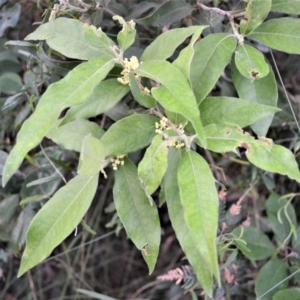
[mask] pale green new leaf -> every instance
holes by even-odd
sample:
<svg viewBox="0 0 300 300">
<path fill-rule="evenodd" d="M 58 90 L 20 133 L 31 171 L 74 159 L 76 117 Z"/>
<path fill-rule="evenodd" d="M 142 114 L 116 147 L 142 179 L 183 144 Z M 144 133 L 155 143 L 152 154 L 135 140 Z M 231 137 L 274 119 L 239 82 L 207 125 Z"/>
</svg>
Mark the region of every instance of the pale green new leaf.
<svg viewBox="0 0 300 300">
<path fill-rule="evenodd" d="M 253 123 L 268 116 L 272 115 L 281 110 L 276 107 L 269 106 L 252 102 L 243 99 L 231 97 L 208 97 L 201 102 L 199 109 L 201 113 L 201 120 L 204 126 L 211 124 L 221 124 L 227 122 L 236 124 L 240 126 L 240 127 L 244 127 Z"/>
<path fill-rule="evenodd" d="M 114 44 L 100 29 L 98 30 L 94 27 L 83 23 L 79 20 L 66 18 L 58 18 L 53 21 L 43 24 L 37 28 L 34 32 L 28 35 L 24 40 L 46 40 L 49 46 L 53 49 L 70 58 L 73 58 L 81 60 L 89 60 L 97 58 L 113 59 L 115 56 L 110 48 Z"/>
<path fill-rule="evenodd" d="M 255 140 L 251 145 L 244 144 L 243 147 L 247 149 L 246 155 L 250 162 L 256 166 L 264 170 L 271 172 L 275 172 L 280 174 L 285 175 L 299 182 L 300 182 L 300 174 L 299 170 L 298 165 L 292 152 L 288 149 L 282 146 L 274 144 L 271 139 L 263 138 L 258 139 L 260 140 Z"/>
<path fill-rule="evenodd" d="M 185 28 L 180 28 L 172 29 L 159 35 L 144 51 L 140 61 L 144 62 L 150 60 L 164 60 L 171 56 L 179 45 L 184 42 L 186 38 L 194 34 L 199 29 L 203 28 L 203 26 L 192 26 Z"/>
<path fill-rule="evenodd" d="M 184 218 L 190 231 L 190 234 L 207 266 L 211 273 L 214 274 L 218 282 L 220 282 L 220 277 L 218 263 L 216 244 L 216 239 L 218 223 L 218 208 L 219 202 L 214 179 L 208 164 L 200 155 L 193 151 L 187 151 L 183 157 L 180 163 L 177 176 L 181 202 L 184 213 Z"/>
<path fill-rule="evenodd" d="M 255 282 L 255 293 L 257 297 L 261 300 L 267 300 L 276 299 L 271 297 L 277 292 L 287 287 L 288 285 L 288 280 L 285 280 L 288 276 L 286 263 L 282 260 L 277 258 L 269 261 L 262 267 L 257 276 Z M 286 300 L 290 299 L 291 300 L 293 299 L 295 300 L 298 298 L 285 298 Z"/>
<path fill-rule="evenodd" d="M 89 118 L 94 117 L 100 114 L 104 113 L 113 107 L 128 93 L 129 89 L 129 85 L 124 85 L 120 83 L 115 79 L 109 79 L 99 83 L 98 85 L 94 87 L 84 103 L 71 107 L 67 112 L 60 125 L 65 124 L 76 119 Z"/>
<path fill-rule="evenodd" d="M 105 152 L 106 156 L 120 155 L 135 151 L 143 148 L 148 145 L 156 134 L 155 131 L 155 124 L 158 120 L 157 118 L 149 115 L 137 114 L 122 119 L 113 124 L 105 133 L 99 141 L 105 146 Z"/>
<path fill-rule="evenodd" d="M 300 13 L 300 0 L 272 0 L 271 11 L 284 13 L 289 14 L 294 14 L 299 15 Z"/>
<path fill-rule="evenodd" d="M 147 108 L 151 108 L 156 106 L 156 102 L 154 98 L 150 95 L 147 94 L 143 91 L 142 90 L 138 83 L 138 81 L 135 77 L 134 73 L 130 72 L 132 73 L 129 73 L 130 84 L 130 88 L 134 98 L 139 104 Z"/>
<path fill-rule="evenodd" d="M 236 47 L 237 41 L 235 37 L 229 34 L 225 33 L 219 33 L 215 34 L 212 34 L 206 37 L 196 44 L 194 49 L 195 53 L 191 65 L 190 78 L 193 90 L 197 99 L 197 102 L 200 103 L 202 99 L 204 99 L 213 88 L 230 60 L 233 53 Z"/>
<path fill-rule="evenodd" d="M 134 43 L 136 34 L 135 25 L 135 24 L 132 20 L 127 22 L 121 17 L 119 16 L 113 16 L 113 20 L 117 20 L 122 26 L 122 30 L 118 33 L 117 37 L 118 43 L 120 47 L 121 50 L 124 51 L 127 49 Z"/>
<path fill-rule="evenodd" d="M 189 78 L 192 59 L 194 55 L 194 45 L 201 34 L 205 26 L 201 26 L 193 35 L 192 37 L 189 45 L 181 51 L 178 57 L 173 63 L 173 65 L 181 71 L 186 78 Z"/>
<path fill-rule="evenodd" d="M 300 19 L 296 19 L 287 17 L 283 18 L 273 19 L 268 21 L 262 24 L 249 34 L 246 36 L 261 43 L 271 48 L 288 53 L 295 54 L 300 54 L 300 33 L 299 29 L 300 25 Z"/>
<path fill-rule="evenodd" d="M 22 259 L 20 268 L 18 273 L 18 277 L 22 275 L 28 270 L 35 266 L 50 255 L 54 248 L 60 244 L 75 228 L 80 222 L 92 202 L 98 183 L 98 173 L 93 176 L 87 177 L 79 175 L 69 181 L 67 185 L 58 190 L 55 194 L 42 208 L 35 216 L 31 222 L 28 230 L 25 250 Z"/>
<path fill-rule="evenodd" d="M 84 138 L 89 134 L 96 138 L 101 138 L 105 131 L 97 124 L 84 119 L 75 120 L 62 126 L 59 126 L 62 119 L 59 119 L 46 135 L 48 138 L 53 140 L 57 144 L 62 146 L 67 149 L 76 151 L 80 152 Z"/>
<path fill-rule="evenodd" d="M 268 15 L 271 7 L 272 0 L 250 0 L 248 3 L 246 10 L 245 19 L 241 20 L 240 25 L 240 30 L 243 35 L 245 35 L 252 31 L 264 21 Z"/>
<path fill-rule="evenodd" d="M 268 75 L 263 78 L 259 80 L 252 80 L 245 77 L 240 74 L 235 65 L 234 60 L 232 60 L 232 76 L 235 87 L 240 98 L 251 101 L 257 103 L 275 107 L 277 106 L 277 100 L 278 96 L 277 85 L 276 81 L 275 76 L 271 67 Z M 270 116 L 262 119 L 252 124 L 251 127 L 255 133 L 259 136 L 266 136 L 268 130 L 272 122 L 273 116 Z"/>
<path fill-rule="evenodd" d="M 178 69 L 167 61 L 155 61 L 144 62 L 136 71 L 137 74 L 151 79 L 162 84 L 162 86 L 158 88 L 152 88 L 151 92 L 155 99 L 166 109 L 172 112 L 179 113 L 188 119 L 192 124 L 203 147 L 206 148 L 206 140 L 202 124 L 200 120 L 200 115 L 195 97 L 186 79 Z"/>
<path fill-rule="evenodd" d="M 3 185 L 5 185 L 10 178 L 19 167 L 28 151 L 38 145 L 46 134 L 56 121 L 63 109 L 74 105 L 78 105 L 84 102 L 92 89 L 95 86 L 104 79 L 114 65 L 113 61 L 104 59 L 99 59 L 80 64 L 78 67 L 69 72 L 67 76 L 58 82 L 51 85 L 43 95 L 38 104 L 33 114 L 24 123 L 17 137 L 17 142 L 15 146 L 12 150 L 6 162 L 3 174 Z"/>
<path fill-rule="evenodd" d="M 113 189 L 113 196 L 117 212 L 129 238 L 131 239 L 138 249 L 142 251 L 142 254 L 148 266 L 150 275 L 152 272 L 157 260 L 159 249 L 161 231 L 157 208 L 155 205 L 150 206 L 148 198 L 139 180 L 136 166 L 129 159 L 125 159 L 124 165 L 119 167 L 115 174 L 115 183 Z"/>
<path fill-rule="evenodd" d="M 246 44 L 238 46 L 235 52 L 235 63 L 237 68 L 242 75 L 247 78 L 253 81 L 260 79 L 268 75 L 269 71 L 269 66 L 264 57 L 262 53 L 255 48 Z"/>
<path fill-rule="evenodd" d="M 80 156 L 78 168 L 78 174 L 85 176 L 91 176 L 97 173 L 104 168 L 107 164 L 105 160 L 105 148 L 103 144 L 96 138 L 90 135 L 87 135 L 83 141 Z"/>
<path fill-rule="evenodd" d="M 140 19 L 136 19 L 135 22 L 142 25 L 157 26 L 162 26 L 172 24 L 179 21 L 192 13 L 193 9 L 192 5 L 187 4 L 185 0 L 170 0 L 165 2 L 164 2 L 150 14 L 150 15 Z"/>
<path fill-rule="evenodd" d="M 167 146 L 166 141 L 162 140 L 162 135 L 158 135 L 153 138 L 151 145 L 147 149 L 143 158 L 138 166 L 138 175 L 143 187 L 145 190 L 147 195 L 151 195 L 158 187 L 166 170 L 167 166 L 168 147 Z"/>
<path fill-rule="evenodd" d="M 197 247 L 197 242 L 192 237 L 188 226 L 184 217 L 184 210 L 180 199 L 179 190 L 177 179 L 178 167 L 182 158 L 183 152 L 184 151 L 173 148 L 169 148 L 168 159 L 168 168 L 163 178 L 161 186 L 164 193 L 168 209 L 170 219 L 177 238 L 189 262 L 193 268 L 197 276 L 197 278 L 208 295 L 212 295 L 213 280 L 211 271 L 207 265 L 205 258 Z"/>
</svg>

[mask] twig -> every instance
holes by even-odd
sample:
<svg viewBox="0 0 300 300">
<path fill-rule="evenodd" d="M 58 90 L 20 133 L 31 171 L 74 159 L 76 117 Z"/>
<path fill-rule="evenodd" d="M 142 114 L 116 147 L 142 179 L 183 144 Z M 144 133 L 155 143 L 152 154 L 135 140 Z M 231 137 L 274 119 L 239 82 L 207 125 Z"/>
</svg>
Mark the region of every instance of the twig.
<svg viewBox="0 0 300 300">
<path fill-rule="evenodd" d="M 116 14 L 108 8 L 103 6 L 98 3 L 97 3 L 96 8 L 97 9 L 95 10 L 104 11 L 113 16 L 117 15 Z"/>
</svg>

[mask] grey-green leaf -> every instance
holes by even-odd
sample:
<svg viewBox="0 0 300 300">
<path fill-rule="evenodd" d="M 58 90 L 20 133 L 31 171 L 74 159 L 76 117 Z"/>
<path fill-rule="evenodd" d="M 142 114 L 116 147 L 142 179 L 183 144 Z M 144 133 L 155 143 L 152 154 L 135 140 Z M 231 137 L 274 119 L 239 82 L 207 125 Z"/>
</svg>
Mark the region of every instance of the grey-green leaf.
<svg viewBox="0 0 300 300">
<path fill-rule="evenodd" d="M 117 212 L 123 224 L 127 234 L 134 243 L 138 249 L 142 251 L 142 254 L 148 266 L 150 275 L 155 267 L 159 249 L 161 231 L 157 208 L 155 205 L 150 206 L 148 198 L 139 180 L 136 166 L 129 159 L 125 159 L 124 165 L 119 167 L 115 174 L 115 183 L 113 189 L 114 200 Z"/>
<path fill-rule="evenodd" d="M 17 143 L 10 153 L 5 165 L 3 176 L 3 184 L 4 186 L 18 168 L 26 154 L 30 150 L 40 143 L 43 138 L 56 121 L 62 110 L 73 105 L 78 105 L 85 101 L 91 90 L 95 86 L 103 79 L 112 68 L 114 64 L 113 61 L 105 59 L 99 59 L 80 64 L 78 67 L 69 72 L 67 76 L 58 82 L 51 85 L 43 95 L 38 104 L 33 114 L 24 123 L 17 137 Z"/>
<path fill-rule="evenodd" d="M 249 34 L 246 36 L 248 37 L 276 50 L 277 50 L 292 54 L 300 54 L 300 33 L 299 29 L 300 23 L 300 19 L 296 19 L 287 17 L 285 18 L 272 19 L 262 24 Z"/>
<path fill-rule="evenodd" d="M 281 300 L 292 299 L 297 300 L 295 299 L 300 299 L 300 288 L 290 288 L 286 289 L 282 289 L 277 292 L 274 295 L 272 299 L 275 300 Z"/>
<path fill-rule="evenodd" d="M 97 58 L 113 59 L 115 56 L 110 48 L 113 44 L 102 31 L 81 22 L 79 20 L 67 18 L 59 18 L 55 20 L 44 24 L 40 26 L 32 33 L 27 36 L 24 40 L 46 40 L 49 46 L 53 49 L 68 57 L 83 60 L 89 60 Z"/>
<path fill-rule="evenodd" d="M 289 14 L 294 14 L 299 15 L 300 13 L 300 1 L 298 0 L 272 0 L 271 11 L 284 13 Z"/>
<path fill-rule="evenodd" d="M 118 33 L 117 37 L 118 43 L 120 47 L 121 50 L 124 51 L 127 49 L 134 43 L 136 34 L 135 25 L 135 24 L 132 20 L 127 22 L 121 17 L 119 16 L 113 16 L 113 19 L 118 21 L 122 26 L 122 30 Z"/>
<path fill-rule="evenodd" d="M 143 187 L 148 195 L 150 195 L 157 189 L 166 170 L 167 166 L 167 161 L 168 149 L 166 141 L 162 140 L 162 135 L 158 135 L 153 138 L 151 145 L 147 149 L 143 158 L 138 166 L 138 175 Z"/>
<path fill-rule="evenodd" d="M 268 116 L 272 115 L 281 110 L 276 107 L 269 106 L 261 104 L 251 102 L 243 99 L 231 97 L 208 97 L 202 101 L 199 107 L 201 115 L 201 120 L 204 126 L 211 124 L 221 124 L 225 122 L 233 123 L 239 125 L 240 127 L 244 127 L 253 123 Z"/>
<path fill-rule="evenodd" d="M 20 276 L 50 255 L 54 248 L 60 244 L 75 228 L 81 220 L 92 202 L 98 183 L 98 173 L 93 176 L 81 176 L 79 175 L 69 181 L 67 185 L 58 190 L 55 194 L 42 208 L 35 216 L 31 222 L 28 230 L 25 251 L 23 255 L 20 268 L 18 274 Z"/>
<path fill-rule="evenodd" d="M 190 78 L 193 90 L 197 99 L 197 102 L 200 103 L 202 99 L 204 99 L 213 88 L 230 60 L 233 53 L 236 47 L 237 41 L 235 37 L 229 34 L 223 33 L 216 34 L 212 34 L 206 37 L 196 44 L 194 51 L 194 56 L 191 65 Z"/>
<path fill-rule="evenodd" d="M 218 264 L 216 244 L 216 238 L 218 223 L 218 208 L 219 202 L 214 179 L 208 164 L 200 155 L 195 152 L 190 150 L 185 153 L 180 163 L 177 176 L 181 202 L 184 212 L 184 218 L 189 229 L 191 237 L 195 243 L 211 273 L 216 277 L 217 281 L 220 281 L 220 277 Z"/>
<path fill-rule="evenodd" d="M 247 78 L 253 81 L 260 79 L 268 75 L 269 71 L 269 66 L 261 52 L 255 48 L 246 44 L 238 46 L 235 52 L 235 63 L 237 68 L 242 75 Z"/>
<path fill-rule="evenodd" d="M 74 120 L 78 119 L 95 117 L 100 114 L 104 113 L 113 107 L 128 93 L 129 89 L 129 85 L 124 85 L 120 83 L 115 79 L 109 79 L 99 83 L 98 85 L 94 87 L 90 94 L 82 104 L 71 107 L 67 112 L 60 125 L 62 125 Z"/>
<path fill-rule="evenodd" d="M 259 80 L 252 80 L 245 77 L 240 74 L 235 65 L 234 60 L 232 60 L 232 77 L 235 87 L 240 98 L 251 101 L 257 103 L 275 107 L 277 106 L 277 100 L 278 96 L 277 85 L 276 81 L 275 76 L 271 67 L 270 66 L 270 71 L 267 76 Z M 252 124 L 251 127 L 255 133 L 259 136 L 266 136 L 268 130 L 270 126 L 273 119 L 272 114 Z"/>
<path fill-rule="evenodd" d="M 288 276 L 286 263 L 282 260 L 276 259 L 272 259 L 265 264 L 261 269 L 256 278 L 255 283 L 255 293 L 257 297 L 261 300 L 270 300 L 275 298 L 271 297 L 278 291 L 287 287 L 288 283 L 288 280 L 284 280 Z M 285 298 L 288 299 L 293 299 L 291 298 Z"/>
</svg>

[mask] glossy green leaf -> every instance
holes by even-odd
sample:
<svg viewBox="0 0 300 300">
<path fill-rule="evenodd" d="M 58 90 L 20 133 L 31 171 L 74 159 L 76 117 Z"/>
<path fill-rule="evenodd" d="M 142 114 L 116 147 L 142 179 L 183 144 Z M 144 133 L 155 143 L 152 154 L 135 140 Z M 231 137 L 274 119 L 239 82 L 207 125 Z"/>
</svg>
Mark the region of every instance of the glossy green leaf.
<svg viewBox="0 0 300 300">
<path fill-rule="evenodd" d="M 206 140 L 202 124 L 200 120 L 200 116 L 195 97 L 186 79 L 179 70 L 167 61 L 151 61 L 142 63 L 136 71 L 139 75 L 152 79 L 162 84 L 162 86 L 158 88 L 152 88 L 151 92 L 155 99 L 166 109 L 172 112 L 179 113 L 188 119 L 192 124 L 203 147 L 206 148 Z"/>
<path fill-rule="evenodd" d="M 177 178 L 178 168 L 184 152 L 173 147 L 169 149 L 168 158 L 168 167 L 163 179 L 161 186 L 164 191 L 170 219 L 177 238 L 189 262 L 193 268 L 197 276 L 197 278 L 208 295 L 212 294 L 213 280 L 210 268 L 206 265 L 206 259 L 203 255 L 200 249 L 197 248 L 198 244 L 197 240 L 195 241 L 192 236 L 189 228 L 184 217 L 184 209 L 181 203 Z"/>
<path fill-rule="evenodd" d="M 235 63 L 237 68 L 242 75 L 247 78 L 253 81 L 260 79 L 268 75 L 269 71 L 269 66 L 261 52 L 255 48 L 246 44 L 238 46 L 235 52 Z"/>
<path fill-rule="evenodd" d="M 233 123 L 239 125 L 240 127 L 244 127 L 253 123 L 267 116 L 272 115 L 281 110 L 276 107 L 269 106 L 252 102 L 243 99 L 231 97 L 208 97 L 202 101 L 199 107 L 201 114 L 201 120 L 204 126 L 211 124 L 221 124 L 225 122 Z"/>
<path fill-rule="evenodd" d="M 90 134 L 98 139 L 101 138 L 105 131 L 97 124 L 84 119 L 79 119 L 74 121 L 73 121 L 62 126 L 59 126 L 60 120 L 57 121 L 57 126 L 53 126 L 53 128 L 48 132 L 46 136 L 51 139 L 57 144 L 62 146 L 67 149 L 76 151 L 80 152 L 82 146 L 83 140 L 86 136 Z"/>
<path fill-rule="evenodd" d="M 277 102 L 278 94 L 276 81 L 275 76 L 271 67 L 270 66 L 270 71 L 267 76 L 259 80 L 252 80 L 245 77 L 240 74 L 235 65 L 234 61 L 232 61 L 232 76 L 235 87 L 240 98 L 251 101 L 257 103 L 277 107 Z M 257 121 L 250 126 L 258 136 L 266 136 L 268 130 L 270 126 L 274 116 L 269 116 Z"/>
<path fill-rule="evenodd" d="M 284 13 L 289 14 L 295 14 L 299 15 L 300 13 L 300 1 L 298 0 L 272 0 L 271 11 Z"/>
<path fill-rule="evenodd" d="M 156 263 L 159 249 L 161 231 L 157 208 L 155 205 L 150 206 L 148 198 L 139 180 L 136 167 L 129 159 L 125 159 L 125 164 L 119 167 L 117 171 L 115 171 L 115 183 L 113 189 L 113 196 L 117 212 L 123 224 L 127 234 L 139 250 L 141 250 L 149 269 L 149 273 L 151 274 Z"/>
<path fill-rule="evenodd" d="M 163 140 L 161 135 L 158 135 L 153 138 L 151 145 L 147 149 L 143 158 L 138 166 L 138 175 L 143 187 L 145 190 L 147 195 L 151 195 L 158 187 L 166 170 L 167 166 L 168 147 L 167 146 L 166 141 Z"/>
<path fill-rule="evenodd" d="M 19 167 L 28 151 L 30 150 L 40 143 L 42 139 L 57 120 L 62 110 L 73 105 L 78 105 L 85 101 L 91 90 L 95 86 L 104 78 L 114 65 L 112 61 L 101 59 L 80 64 L 78 67 L 69 72 L 67 76 L 58 82 L 51 85 L 43 95 L 38 104 L 33 114 L 24 123 L 17 137 L 17 143 L 10 153 L 5 166 L 3 176 L 3 185 L 5 185 L 9 179 Z"/>
<path fill-rule="evenodd" d="M 91 176 L 98 173 L 100 170 L 104 168 L 106 164 L 105 157 L 105 146 L 96 138 L 90 135 L 87 135 L 83 141 L 81 150 L 80 155 L 78 170 L 78 174 L 85 176 Z"/>
<path fill-rule="evenodd" d="M 272 300 L 282 300 L 293 299 L 295 300 L 300 299 L 300 288 L 288 288 L 290 289 L 285 289 L 281 290 L 274 294 Z"/>
<path fill-rule="evenodd" d="M 105 152 L 107 156 L 119 155 L 124 154 L 138 150 L 143 148 L 148 145 L 156 134 L 155 131 L 155 124 L 158 120 L 157 118 L 149 115 L 137 114 L 122 119 L 112 125 L 106 132 L 100 140 L 105 147 Z"/>
<path fill-rule="evenodd" d="M 136 34 L 135 25 L 135 24 L 132 20 L 127 22 L 121 17 L 119 16 L 113 16 L 113 20 L 117 20 L 122 26 L 122 30 L 120 31 L 119 32 L 117 36 L 118 43 L 120 47 L 121 50 L 124 51 L 127 49 L 134 43 Z"/>
<path fill-rule="evenodd" d="M 230 60 L 233 53 L 236 47 L 237 41 L 235 37 L 229 34 L 223 33 L 219 33 L 217 34 L 212 34 L 206 37 L 196 44 L 194 49 L 195 53 L 191 65 L 190 78 L 193 90 L 197 99 L 198 103 L 208 95 L 208 94 L 213 88 Z"/>
<path fill-rule="evenodd" d="M 53 21 L 41 25 L 32 33 L 27 36 L 24 40 L 46 40 L 49 46 L 53 49 L 70 58 L 73 58 L 81 60 L 89 60 L 98 58 L 113 59 L 115 56 L 110 48 L 114 44 L 100 29 L 96 30 L 96 28 L 83 23 L 76 19 L 62 18 L 58 18 Z"/>
<path fill-rule="evenodd" d="M 274 144 L 272 140 L 264 138 L 260 138 L 259 140 L 255 140 L 255 142 L 250 144 L 243 144 L 242 146 L 247 149 L 246 155 L 250 162 L 256 166 L 264 170 L 271 172 L 275 172 L 280 174 L 285 175 L 299 182 L 300 182 L 300 174 L 296 160 L 294 154 L 288 149 L 282 146 Z"/>
<path fill-rule="evenodd" d="M 300 19 L 288 18 L 289 17 L 283 18 L 273 19 L 268 21 L 262 24 L 253 31 L 246 36 L 276 50 L 282 51 L 287 53 L 296 54 L 300 54 L 300 33 L 299 29 L 300 23 Z"/>
<path fill-rule="evenodd" d="M 270 300 L 275 298 L 271 297 L 278 291 L 287 287 L 288 283 L 288 280 L 284 280 L 288 276 L 286 263 L 282 260 L 274 259 L 267 262 L 261 269 L 256 278 L 255 285 L 255 293 L 257 297 L 261 300 Z M 288 299 L 294 299 L 292 298 L 285 298 Z M 280 284 L 276 286 L 279 282 Z"/>
<path fill-rule="evenodd" d="M 194 55 L 194 46 L 195 44 L 202 32 L 205 27 L 200 25 L 198 30 L 194 33 L 192 37 L 189 45 L 181 51 L 178 57 L 173 63 L 173 65 L 181 71 L 186 78 L 189 78 L 190 74 L 191 63 Z"/>
<path fill-rule="evenodd" d="M 144 51 L 140 61 L 144 62 L 150 60 L 163 60 L 169 58 L 174 52 L 177 47 L 184 42 L 186 38 L 194 34 L 199 29 L 203 28 L 203 26 L 192 26 L 185 28 L 180 28 L 172 29 L 159 35 Z"/>
<path fill-rule="evenodd" d="M 272 229 L 280 243 L 285 245 L 289 242 L 291 235 L 291 227 L 295 228 L 297 227 L 295 210 L 291 204 L 287 204 L 285 200 L 279 198 L 281 197 L 273 192 L 268 198 L 266 202 L 266 210 L 268 219 L 270 222 Z"/>
<path fill-rule="evenodd" d="M 156 102 L 154 98 L 150 95 L 148 95 L 144 92 L 142 90 L 140 86 L 139 85 L 138 81 L 133 73 L 131 73 L 129 74 L 130 84 L 130 88 L 134 98 L 139 104 L 147 108 L 151 108 L 156 106 Z"/>
<path fill-rule="evenodd" d="M 240 247 L 240 246 L 237 242 L 236 245 L 241 251 L 245 256 L 252 260 L 262 260 L 267 258 L 271 256 L 275 252 L 275 248 L 269 239 L 259 228 L 251 227 L 238 227 L 231 232 L 237 237 L 241 237 L 246 242 L 246 247 L 251 251 L 245 251 L 245 249 Z M 241 235 L 241 231 L 243 232 L 242 237 Z"/>
<path fill-rule="evenodd" d="M 75 228 L 80 222 L 90 205 L 96 191 L 98 183 L 98 174 L 91 176 L 81 176 L 79 175 L 69 181 L 67 185 L 58 190 L 55 194 L 42 208 L 35 216 L 31 222 L 28 230 L 25 250 L 22 259 L 20 268 L 18 273 L 18 277 L 22 275 L 28 270 L 35 266 L 51 254 L 52 250 L 62 242 Z"/>
<path fill-rule="evenodd" d="M 109 79 L 99 83 L 98 85 L 94 87 L 92 91 L 86 99 L 84 103 L 71 107 L 67 112 L 60 125 L 65 124 L 76 119 L 89 118 L 94 117 L 98 115 L 106 112 L 113 107 L 127 94 L 129 90 L 129 86 L 121 84 L 117 80 L 113 79 Z"/>
<path fill-rule="evenodd" d="M 134 20 L 135 22 L 142 25 L 157 26 L 162 26 L 171 24 L 177 22 L 191 14 L 193 10 L 192 6 L 188 4 L 183 0 L 170 0 L 163 3 L 147 16 L 143 18 Z"/>
<path fill-rule="evenodd" d="M 216 238 L 218 223 L 218 208 L 219 202 L 214 179 L 208 164 L 200 155 L 193 151 L 187 151 L 184 155 L 180 163 L 177 176 L 181 202 L 184 212 L 184 218 L 190 231 L 190 234 L 207 265 L 207 267 L 216 278 L 219 283 L 220 279 L 216 245 Z"/>
<path fill-rule="evenodd" d="M 241 20 L 240 25 L 240 30 L 243 35 L 245 35 L 252 31 L 257 27 L 265 20 L 269 13 L 271 6 L 272 0 L 250 0 L 247 5 L 245 17 L 245 19 Z"/>
</svg>

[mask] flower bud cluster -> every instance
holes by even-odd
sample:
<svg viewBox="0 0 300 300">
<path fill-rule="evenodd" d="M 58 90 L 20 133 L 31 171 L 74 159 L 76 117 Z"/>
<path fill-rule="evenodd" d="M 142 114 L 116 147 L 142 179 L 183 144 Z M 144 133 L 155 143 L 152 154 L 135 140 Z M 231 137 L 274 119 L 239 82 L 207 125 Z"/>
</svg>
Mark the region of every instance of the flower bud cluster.
<svg viewBox="0 0 300 300">
<path fill-rule="evenodd" d="M 132 56 L 129 60 L 126 58 L 125 57 L 123 64 L 124 62 L 124 68 L 122 72 L 121 71 L 121 75 L 123 75 L 123 77 L 119 77 L 117 80 L 122 84 L 125 85 L 129 84 L 130 80 L 129 79 L 129 74 L 130 72 L 135 70 L 139 67 L 139 63 L 137 58 L 136 56 Z"/>
<path fill-rule="evenodd" d="M 156 127 L 155 131 L 156 133 L 161 134 L 165 131 L 169 129 L 171 129 L 171 127 L 169 127 L 167 123 L 168 123 L 168 119 L 165 117 L 163 117 L 158 124 L 158 122 L 155 123 L 155 129 Z"/>
<path fill-rule="evenodd" d="M 119 165 L 123 166 L 124 164 L 124 159 L 126 155 L 124 154 L 120 155 L 119 155 L 115 157 L 112 157 L 111 156 L 110 161 L 112 164 L 112 166 L 113 170 L 117 170 Z"/>
</svg>

